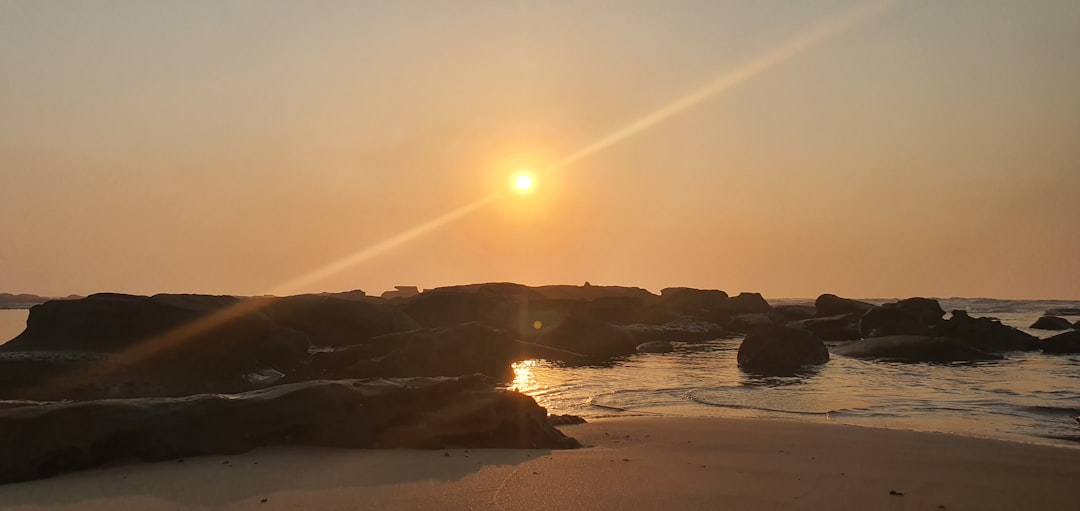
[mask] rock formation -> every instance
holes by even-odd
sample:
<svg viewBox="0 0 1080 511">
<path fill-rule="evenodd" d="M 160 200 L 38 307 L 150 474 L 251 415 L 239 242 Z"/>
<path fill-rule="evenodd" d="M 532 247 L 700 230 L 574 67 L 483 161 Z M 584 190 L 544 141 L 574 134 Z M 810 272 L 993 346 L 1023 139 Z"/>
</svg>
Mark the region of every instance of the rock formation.
<svg viewBox="0 0 1080 511">
<path fill-rule="evenodd" d="M 131 458 L 148 461 L 212 454 L 238 454 L 263 445 L 292 444 L 360 448 L 439 448 L 452 447 L 571 448 L 580 446 L 547 423 L 547 412 L 529 397 L 512 391 L 495 391 L 489 379 L 479 376 L 456 378 L 419 378 L 305 382 L 234 395 L 207 394 L 180 398 L 150 398 L 62 403 L 0 410 L 0 483 L 30 480 Z"/>
</svg>

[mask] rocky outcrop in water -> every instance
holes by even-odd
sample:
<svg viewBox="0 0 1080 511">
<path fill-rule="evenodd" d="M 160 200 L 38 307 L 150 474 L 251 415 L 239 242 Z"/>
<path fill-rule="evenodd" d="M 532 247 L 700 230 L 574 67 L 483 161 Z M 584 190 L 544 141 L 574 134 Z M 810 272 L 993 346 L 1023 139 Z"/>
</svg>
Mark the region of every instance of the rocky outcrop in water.
<svg viewBox="0 0 1080 511">
<path fill-rule="evenodd" d="M 999 355 L 986 352 L 973 347 L 967 343 L 955 338 L 910 335 L 879 337 L 855 341 L 838 346 L 833 350 L 835 354 L 862 359 L 879 359 L 888 361 L 945 363 L 965 361 L 998 360 L 1004 358 Z"/>
<path fill-rule="evenodd" d="M 746 336 L 739 348 L 737 359 L 739 367 L 746 371 L 757 374 L 783 376 L 799 374 L 805 367 L 824 363 L 829 360 L 829 353 L 822 340 L 807 331 L 775 325 L 753 332 Z"/>
<path fill-rule="evenodd" d="M 474 376 L 455 378 L 348 381 L 311 381 L 235 395 L 199 395 L 182 398 L 149 398 L 54 404 L 0 410 L 0 484 L 35 479 L 124 459 L 151 461 L 201 455 L 242 453 L 259 446 L 289 444 L 360 448 L 387 448 L 398 447 L 431 449 L 449 447 L 572 448 L 580 445 L 548 424 L 546 410 L 529 397 L 515 392 L 494 390 L 488 378 Z"/>
<path fill-rule="evenodd" d="M 1039 341 L 1036 337 L 1004 324 L 995 319 L 982 317 L 974 318 L 964 311 L 954 310 L 950 319 L 936 329 L 938 334 L 958 339 L 975 348 L 984 351 L 994 353 L 1013 351 L 1024 351 L 1035 350 L 1039 348 Z"/>
<path fill-rule="evenodd" d="M 576 316 L 568 318 L 539 337 L 536 342 L 546 346 L 579 354 L 592 362 L 629 355 L 636 353 L 636 342 L 632 335 L 608 323 L 592 318 L 581 316 Z"/>
<path fill-rule="evenodd" d="M 1041 345 L 1043 353 L 1062 354 L 1073 354 L 1080 353 L 1080 331 L 1072 331 L 1059 334 L 1041 341 Z"/>
<path fill-rule="evenodd" d="M 1073 324 L 1064 318 L 1050 315 L 1046 315 L 1037 319 L 1029 328 L 1035 329 L 1059 331 L 1062 330 L 1068 330 L 1073 328 Z"/>
<path fill-rule="evenodd" d="M 942 317 L 945 313 L 936 300 L 918 297 L 914 297 L 890 303 L 866 311 L 861 318 L 859 327 L 861 336 L 865 338 L 901 335 L 931 335 L 936 327 L 943 323 Z"/>
<path fill-rule="evenodd" d="M 825 341 L 844 341 L 860 339 L 859 323 L 860 315 L 852 313 L 833 316 L 814 318 L 788 322 L 786 326 L 807 330 Z"/>
<path fill-rule="evenodd" d="M 818 317 L 825 317 L 836 316 L 846 314 L 856 314 L 861 315 L 872 309 L 876 308 L 875 305 L 865 302 L 839 297 L 833 294 L 821 294 L 815 301 L 815 307 Z"/>
</svg>

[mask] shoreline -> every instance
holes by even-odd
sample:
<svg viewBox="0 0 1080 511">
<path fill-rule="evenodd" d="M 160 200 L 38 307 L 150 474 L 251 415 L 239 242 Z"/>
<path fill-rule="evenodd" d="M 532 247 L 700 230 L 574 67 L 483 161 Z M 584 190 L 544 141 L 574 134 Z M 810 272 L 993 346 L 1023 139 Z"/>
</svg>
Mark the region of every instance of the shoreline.
<svg viewBox="0 0 1080 511">
<path fill-rule="evenodd" d="M 879 419 L 867 419 L 863 422 L 854 421 L 845 422 L 832 418 L 809 414 L 794 417 L 780 416 L 783 412 L 776 412 L 776 416 L 766 414 L 746 413 L 739 415 L 731 414 L 732 409 L 725 409 L 714 414 L 690 414 L 670 413 L 650 411 L 646 409 L 642 411 L 630 410 L 618 415 L 596 415 L 570 411 L 554 411 L 550 413 L 566 413 L 579 415 L 590 423 L 611 420 L 638 419 L 684 419 L 754 421 L 822 425 L 924 434 L 942 435 L 965 438 L 1080 451 L 1080 432 L 1074 437 L 1041 436 L 1016 432 L 1007 434 L 1001 433 L 993 435 L 975 430 L 961 431 L 945 429 L 921 429 L 892 417 Z M 886 424 L 879 425 L 871 424 L 877 420 Z"/>
<path fill-rule="evenodd" d="M 664 417 L 619 417 L 558 428 L 587 446 L 576 450 L 459 449 L 427 451 L 330 449 L 307 447 L 267 447 L 236 456 L 209 456 L 169 462 L 113 465 L 43 480 L 0 486 L 0 501 L 10 510 L 75 509 L 490 509 L 914 509 L 1066 509 L 1080 498 L 1080 458 L 1075 449 L 945 434 L 785 420 Z"/>
</svg>

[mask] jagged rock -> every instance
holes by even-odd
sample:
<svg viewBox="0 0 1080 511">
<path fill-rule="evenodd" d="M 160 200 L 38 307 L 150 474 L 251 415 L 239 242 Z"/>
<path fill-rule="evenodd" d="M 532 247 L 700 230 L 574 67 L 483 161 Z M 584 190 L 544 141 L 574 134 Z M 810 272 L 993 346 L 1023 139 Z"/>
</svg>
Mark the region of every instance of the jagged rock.
<svg viewBox="0 0 1080 511">
<path fill-rule="evenodd" d="M 768 314 L 773 312 L 773 309 L 760 293 L 753 293 L 743 292 L 736 296 L 730 298 L 721 305 L 720 312 L 726 315 L 739 314 L 753 314 L 757 313 Z"/>
<path fill-rule="evenodd" d="M 836 347 L 833 353 L 854 358 L 865 358 L 904 362 L 921 362 L 944 363 L 963 361 L 998 360 L 1001 356 L 977 349 L 960 340 L 952 338 L 910 335 L 878 337 L 855 341 Z"/>
<path fill-rule="evenodd" d="M 950 319 L 936 328 L 936 334 L 960 339 L 968 345 L 980 350 L 993 353 L 1011 351 L 1023 351 L 1039 349 L 1040 344 L 1038 338 L 1012 327 L 1004 325 L 995 319 L 982 317 L 974 319 L 963 310 L 954 310 Z"/>
<path fill-rule="evenodd" d="M 813 333 L 824 341 L 843 341 L 860 339 L 859 322 L 861 313 L 849 313 L 833 316 L 807 319 L 798 321 L 792 321 L 785 324 L 789 327 L 803 329 Z"/>
<path fill-rule="evenodd" d="M 442 448 L 451 447 L 570 448 L 580 446 L 547 423 L 547 412 L 530 397 L 515 392 L 494 390 L 489 379 L 478 376 L 455 378 L 409 378 L 397 380 L 343 381 L 310 381 L 236 395 L 207 394 L 180 398 L 149 398 L 54 404 L 0 410 L 0 484 L 35 479 L 124 459 L 151 461 L 190 456 L 241 453 L 263 445 L 292 444 L 358 448 Z"/>
<path fill-rule="evenodd" d="M 663 341 L 650 341 L 652 342 L 643 343 L 637 346 L 635 350 L 639 353 L 669 353 L 675 350 L 671 342 Z"/>
<path fill-rule="evenodd" d="M 739 367 L 749 372 L 767 375 L 796 375 L 806 366 L 826 363 L 829 359 L 829 353 L 823 342 L 808 331 L 779 326 L 771 326 L 754 332 L 746 336 L 739 349 L 737 357 Z"/>
<path fill-rule="evenodd" d="M 591 360 L 600 360 L 634 354 L 636 345 L 633 336 L 605 322 L 589 317 L 576 316 L 568 318 L 558 325 L 537 338 L 537 343 L 579 354 Z"/>
<path fill-rule="evenodd" d="M 815 300 L 815 307 L 817 311 L 817 315 L 821 317 L 828 317 L 846 314 L 862 314 L 877 307 L 869 303 L 839 297 L 833 294 L 822 294 Z"/>
<path fill-rule="evenodd" d="M 1063 354 L 1073 354 L 1080 353 L 1080 331 L 1072 331 L 1059 334 L 1041 341 L 1042 350 L 1044 353 Z"/>
<path fill-rule="evenodd" d="M 866 311 L 861 318 L 859 327 L 861 336 L 865 338 L 901 335 L 932 335 L 935 329 L 943 323 L 944 310 L 940 306 L 936 300 L 915 297 L 885 304 L 880 307 Z"/>
<path fill-rule="evenodd" d="M 631 324 L 617 325 L 618 328 L 631 334 L 637 343 L 643 343 L 653 341 L 669 341 L 696 342 L 720 339 L 731 335 L 727 330 L 715 323 L 687 318 L 681 318 L 676 320 L 659 325 L 647 324 Z"/>
<path fill-rule="evenodd" d="M 1054 330 L 1058 331 L 1063 330 L 1068 330 L 1073 328 L 1073 324 L 1064 318 L 1049 315 L 1045 315 L 1037 319 L 1029 328 L 1047 330 Z"/>
</svg>

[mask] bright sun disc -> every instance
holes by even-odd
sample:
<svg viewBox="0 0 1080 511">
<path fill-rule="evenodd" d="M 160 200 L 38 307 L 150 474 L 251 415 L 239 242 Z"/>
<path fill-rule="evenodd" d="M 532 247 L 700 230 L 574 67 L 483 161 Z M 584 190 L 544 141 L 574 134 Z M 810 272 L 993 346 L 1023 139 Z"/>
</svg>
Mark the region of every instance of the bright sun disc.
<svg viewBox="0 0 1080 511">
<path fill-rule="evenodd" d="M 533 185 L 533 181 L 532 177 L 527 174 L 519 174 L 515 179 L 515 186 L 520 190 L 524 191 L 530 189 Z"/>
</svg>

